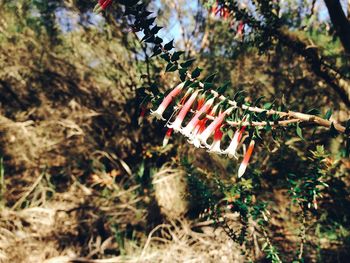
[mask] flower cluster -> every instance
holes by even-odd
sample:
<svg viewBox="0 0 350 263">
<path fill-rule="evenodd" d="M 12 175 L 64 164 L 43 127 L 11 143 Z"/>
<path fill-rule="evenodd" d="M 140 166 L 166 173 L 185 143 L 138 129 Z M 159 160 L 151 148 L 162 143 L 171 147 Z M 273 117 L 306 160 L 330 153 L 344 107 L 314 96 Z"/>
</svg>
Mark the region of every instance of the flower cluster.
<svg viewBox="0 0 350 263">
<path fill-rule="evenodd" d="M 226 6 L 221 4 L 217 1 L 214 4 L 211 8 L 211 14 L 214 16 L 218 15 L 223 18 L 227 20 L 230 14 L 230 12 L 229 10 Z"/>
<path fill-rule="evenodd" d="M 206 148 L 211 153 L 226 155 L 230 158 L 238 158 L 236 154 L 239 146 L 242 142 L 242 139 L 247 127 L 241 125 L 235 132 L 228 146 L 222 150 L 222 144 L 224 136 L 223 128 L 228 125 L 225 120 L 231 114 L 235 107 L 233 106 L 228 107 L 220 100 L 209 92 L 202 89 L 198 89 L 188 88 L 184 93 L 184 82 L 174 88 L 163 100 L 155 111 L 151 111 L 151 115 L 161 120 L 165 120 L 164 115 L 165 111 L 173 102 L 178 101 L 174 107 L 173 112 L 166 125 L 168 128 L 162 145 L 166 147 L 172 132 L 179 133 L 188 138 L 188 142 L 198 148 Z M 241 177 L 245 172 L 253 151 L 256 142 L 251 138 L 250 142 L 238 171 L 238 176 Z M 243 117 L 242 123 L 246 121 L 246 117 Z M 182 93 L 181 99 L 179 99 Z"/>
</svg>

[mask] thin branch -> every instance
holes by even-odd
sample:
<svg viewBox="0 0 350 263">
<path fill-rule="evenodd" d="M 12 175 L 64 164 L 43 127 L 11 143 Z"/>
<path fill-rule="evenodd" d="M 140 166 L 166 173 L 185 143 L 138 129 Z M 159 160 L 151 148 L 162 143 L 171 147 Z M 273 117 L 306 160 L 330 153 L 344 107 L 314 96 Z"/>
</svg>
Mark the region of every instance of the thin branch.
<svg viewBox="0 0 350 263">
<path fill-rule="evenodd" d="M 229 105 L 237 108 L 239 107 L 245 110 L 258 113 L 264 112 L 268 115 L 272 115 L 276 114 L 282 117 L 288 118 L 291 120 L 280 121 L 282 126 L 287 125 L 291 123 L 302 122 L 313 123 L 319 126 L 324 126 L 322 127 L 330 128 L 333 124 L 335 129 L 341 133 L 345 133 L 346 128 L 340 124 L 335 122 L 330 121 L 314 115 L 299 112 L 291 111 L 286 112 L 273 110 L 267 110 L 262 108 L 249 106 L 247 105 L 243 105 L 239 106 L 236 101 L 231 100 L 213 90 L 209 91 L 217 98 L 222 101 L 227 101 Z M 267 125 L 267 122 L 255 122 L 256 125 L 250 123 L 248 125 L 259 126 L 263 126 Z M 204 89 L 204 84 L 201 82 L 199 82 L 199 86 Z M 241 124 L 240 122 L 238 125 L 234 122 L 232 122 L 233 127 Z M 187 76 L 191 79 L 191 75 L 188 71 Z M 273 123 L 271 121 L 271 126 Z"/>
</svg>

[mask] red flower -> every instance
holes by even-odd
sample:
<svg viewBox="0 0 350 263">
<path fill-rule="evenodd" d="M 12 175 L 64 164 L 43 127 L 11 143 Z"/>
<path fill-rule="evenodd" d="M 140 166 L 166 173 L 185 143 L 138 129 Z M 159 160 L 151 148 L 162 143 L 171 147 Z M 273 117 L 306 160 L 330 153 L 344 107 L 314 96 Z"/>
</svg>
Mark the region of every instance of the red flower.
<svg viewBox="0 0 350 263">
<path fill-rule="evenodd" d="M 103 10 L 105 10 L 112 4 L 113 0 L 99 0 L 97 5 L 95 6 L 94 11 L 94 12 L 98 13 Z"/>
<path fill-rule="evenodd" d="M 142 106 L 141 109 L 140 114 L 138 119 L 138 123 L 140 126 L 144 118 L 146 111 L 147 110 L 145 106 Z"/>
<path fill-rule="evenodd" d="M 189 111 L 197 96 L 199 92 L 199 90 L 196 90 L 186 102 L 180 111 L 174 122 L 168 125 L 169 128 L 173 128 L 175 132 L 177 132 L 181 131 L 182 127 L 182 123 L 184 119 Z"/>
<path fill-rule="evenodd" d="M 213 152 L 219 154 L 223 153 L 222 152 L 222 150 L 220 148 L 220 143 L 223 136 L 223 133 L 220 128 L 222 127 L 217 127 L 214 133 L 214 138 L 213 142 L 208 151 L 209 152 Z"/>
<path fill-rule="evenodd" d="M 170 138 L 173 131 L 172 127 L 171 129 L 170 127 L 167 131 L 163 140 L 163 147 L 166 147 L 168 143 Z"/>
<path fill-rule="evenodd" d="M 242 177 L 245 172 L 251 156 L 254 148 L 255 142 L 253 139 L 251 140 L 246 153 L 245 154 L 244 158 L 239 168 L 238 173 L 238 177 Z"/>
<path fill-rule="evenodd" d="M 163 116 L 162 116 L 164 112 L 166 109 L 176 96 L 178 96 L 181 92 L 183 88 L 184 84 L 182 83 L 178 85 L 163 99 L 163 100 L 161 104 L 159 106 L 156 111 L 151 111 L 151 115 L 155 116 L 158 119 L 165 120 Z"/>
</svg>

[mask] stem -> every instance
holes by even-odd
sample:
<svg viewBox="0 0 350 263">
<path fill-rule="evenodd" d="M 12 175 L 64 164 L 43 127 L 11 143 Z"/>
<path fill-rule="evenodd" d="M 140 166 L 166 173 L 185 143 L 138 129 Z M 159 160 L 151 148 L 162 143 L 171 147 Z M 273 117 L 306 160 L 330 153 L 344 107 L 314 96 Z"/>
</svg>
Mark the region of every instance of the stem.
<svg viewBox="0 0 350 263">
<path fill-rule="evenodd" d="M 282 127 L 291 123 L 300 122 L 304 122 L 316 124 L 318 126 L 322 126 L 330 129 L 333 123 L 335 129 L 341 133 L 345 133 L 346 128 L 340 124 L 327 120 L 317 116 L 303 113 L 299 112 L 290 111 L 286 112 L 273 110 L 268 110 L 261 108 L 257 107 L 253 107 L 245 105 L 238 106 L 237 102 L 229 99 L 213 90 L 209 91 L 217 98 L 222 101 L 227 100 L 230 105 L 234 107 L 239 107 L 243 109 L 251 112 L 255 112 L 259 113 L 264 112 L 269 115 L 277 114 L 281 117 L 291 118 L 290 120 L 280 121 L 276 124 L 271 121 L 271 126 L 273 123 L 276 127 L 280 124 Z M 268 122 L 256 122 L 252 124 L 248 124 L 255 126 L 265 126 Z M 235 126 L 239 126 L 234 122 L 228 122 L 228 124 Z M 204 84 L 202 82 L 198 82 L 200 87 L 204 88 Z M 187 76 L 191 79 L 191 74 L 187 72 Z M 213 117 L 208 116 L 212 119 Z"/>
</svg>

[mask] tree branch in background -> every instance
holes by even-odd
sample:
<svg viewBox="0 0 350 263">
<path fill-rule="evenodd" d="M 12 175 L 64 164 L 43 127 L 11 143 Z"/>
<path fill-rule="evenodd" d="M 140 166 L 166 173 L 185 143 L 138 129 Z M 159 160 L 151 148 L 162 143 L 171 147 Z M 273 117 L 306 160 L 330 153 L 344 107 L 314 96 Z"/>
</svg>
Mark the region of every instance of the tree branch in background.
<svg viewBox="0 0 350 263">
<path fill-rule="evenodd" d="M 332 22 L 335 30 L 346 52 L 346 53 L 350 54 L 350 21 L 346 16 L 339 0 L 325 0 L 326 5 Z M 350 3 L 348 3 L 348 11 L 350 8 Z M 348 16 L 349 18 L 349 14 L 348 12 Z"/>
<path fill-rule="evenodd" d="M 349 80 L 346 79 L 340 76 L 338 72 L 326 64 L 320 56 L 315 48 L 311 48 L 304 42 L 300 39 L 294 36 L 289 32 L 284 32 L 280 30 L 275 31 L 275 35 L 279 40 L 282 44 L 290 48 L 296 53 L 306 58 L 307 63 L 311 66 L 312 71 L 319 77 L 325 81 L 338 95 L 339 97 L 349 109 L 350 106 L 350 100 L 348 92 L 350 88 Z"/>
<path fill-rule="evenodd" d="M 350 98 L 349 94 L 350 86 L 349 80 L 340 74 L 338 70 L 334 69 L 330 64 L 325 62 L 324 58 L 320 56 L 316 48 L 310 46 L 291 32 L 282 28 L 271 28 L 263 25 L 245 10 L 238 7 L 237 2 L 233 1 L 230 6 L 230 8 L 238 17 L 244 21 L 244 23 L 255 29 L 262 31 L 269 36 L 277 38 L 284 46 L 288 47 L 297 54 L 305 58 L 307 63 L 311 66 L 311 70 L 320 78 L 324 80 L 338 95 L 345 105 L 350 109 Z M 350 33 L 346 37 L 350 40 Z M 350 23 L 349 28 L 344 30 L 350 30 Z M 274 16 L 271 12 L 269 15 Z M 344 19 L 349 23 L 346 18 Z"/>
</svg>

